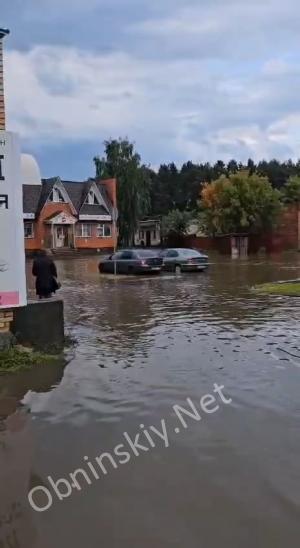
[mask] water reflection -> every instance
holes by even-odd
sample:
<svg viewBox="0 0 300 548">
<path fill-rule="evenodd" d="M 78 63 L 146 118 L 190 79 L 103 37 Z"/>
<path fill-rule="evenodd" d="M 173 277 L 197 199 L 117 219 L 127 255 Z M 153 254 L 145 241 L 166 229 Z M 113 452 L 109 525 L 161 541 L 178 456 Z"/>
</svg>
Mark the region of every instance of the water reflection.
<svg viewBox="0 0 300 548">
<path fill-rule="evenodd" d="M 42 365 L 26 372 L 4 375 L 0 376 L 0 483 L 1 487 L 0 506 L 0 548 L 41 548 L 41 546 L 49 546 L 46 542 L 41 545 L 41 539 L 37 529 L 27 501 L 27 494 L 34 480 L 32 474 L 32 469 L 35 445 L 30 414 L 28 408 L 21 403 L 27 392 L 38 393 L 43 393 L 55 387 L 62 380 L 64 364 L 60 363 Z"/>
</svg>

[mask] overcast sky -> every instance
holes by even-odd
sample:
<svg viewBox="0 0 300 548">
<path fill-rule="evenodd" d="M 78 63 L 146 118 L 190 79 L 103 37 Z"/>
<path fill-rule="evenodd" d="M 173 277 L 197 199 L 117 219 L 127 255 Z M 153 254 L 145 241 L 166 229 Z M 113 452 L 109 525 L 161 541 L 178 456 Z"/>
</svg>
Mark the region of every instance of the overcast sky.
<svg viewBox="0 0 300 548">
<path fill-rule="evenodd" d="M 161 163 L 192 161 L 238 160 L 300 157 L 300 0 L 34 0 L 1 0 L 1 26 L 10 27 L 11 35 L 6 40 L 6 84 L 8 128 L 21 133 L 23 150 L 34 153 L 42 168 L 43 176 L 56 176 L 77 180 L 94 174 L 92 157 L 103 150 L 103 141 L 111 137 L 126 136 L 135 142 L 144 162 L 157 166 Z"/>
</svg>

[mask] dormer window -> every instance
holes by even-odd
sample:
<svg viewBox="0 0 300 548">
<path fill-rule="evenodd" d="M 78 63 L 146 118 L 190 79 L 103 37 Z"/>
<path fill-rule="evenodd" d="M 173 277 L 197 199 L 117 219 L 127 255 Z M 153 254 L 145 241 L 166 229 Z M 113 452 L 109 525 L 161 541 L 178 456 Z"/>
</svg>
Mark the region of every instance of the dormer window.
<svg viewBox="0 0 300 548">
<path fill-rule="evenodd" d="M 86 199 L 85 204 L 92 205 L 99 205 L 99 202 L 97 197 L 96 196 L 94 191 L 92 190 L 90 190 L 88 194 Z"/>
<path fill-rule="evenodd" d="M 58 203 L 65 203 L 65 199 L 60 189 L 56 187 L 54 187 L 49 197 L 49 201 L 51 202 Z"/>
</svg>

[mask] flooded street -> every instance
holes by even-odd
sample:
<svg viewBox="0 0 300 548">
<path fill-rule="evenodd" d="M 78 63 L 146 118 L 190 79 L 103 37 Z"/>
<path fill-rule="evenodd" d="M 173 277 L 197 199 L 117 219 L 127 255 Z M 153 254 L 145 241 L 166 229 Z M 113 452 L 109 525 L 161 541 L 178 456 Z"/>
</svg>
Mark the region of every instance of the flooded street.
<svg viewBox="0 0 300 548">
<path fill-rule="evenodd" d="M 150 278 L 123 277 L 117 279 L 99 276 L 97 268 L 98 258 L 65 259 L 57 261 L 64 299 L 67 333 L 76 342 L 67 352 L 68 363 L 48 366 L 34 372 L 0 379 L 0 412 L 1 548 L 172 548 L 216 548 L 220 546 L 243 548 L 298 548 L 300 531 L 300 328 L 300 299 L 257 295 L 250 288 L 257 283 L 300 277 L 300 253 L 235 262 L 223 257 L 213 257 L 209 271 L 201 274 L 166 275 Z M 27 499 L 28 490 L 41 485 L 50 490 L 48 476 L 56 482 L 71 475 L 77 468 L 89 472 L 89 483 L 83 473 L 77 477 L 78 486 L 62 500 L 51 490 L 53 502 L 47 511 L 38 513 L 31 508 Z M 136 455 L 128 443 L 124 445 L 131 459 L 118 458 L 116 468 L 108 456 L 105 461 L 106 472 L 95 477 L 88 466 L 104 453 L 114 454 L 114 448 L 125 443 L 124 432 L 133 439 L 140 432 L 140 443 L 147 448 Z M 218 411 L 207 414 L 201 411 L 199 402 L 204 395 L 213 393 L 215 384 L 222 385 L 229 405 L 218 399 Z M 198 408 L 201 420 L 185 415 L 186 429 L 177 418 L 172 407 L 178 404 L 193 413 L 187 398 Z M 150 427 L 162 432 L 162 419 L 166 425 L 169 447 Z M 142 432 L 152 432 L 153 447 Z M 38 503 L 45 507 L 48 498 L 43 494 Z M 61 492 L 67 494 L 68 486 L 60 484 Z"/>
</svg>

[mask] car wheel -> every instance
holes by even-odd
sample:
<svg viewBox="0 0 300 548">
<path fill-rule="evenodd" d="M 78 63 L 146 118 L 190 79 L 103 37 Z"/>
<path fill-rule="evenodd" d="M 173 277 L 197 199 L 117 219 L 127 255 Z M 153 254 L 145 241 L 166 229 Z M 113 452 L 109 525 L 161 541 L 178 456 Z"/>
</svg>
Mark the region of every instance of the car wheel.
<svg viewBox="0 0 300 548">
<path fill-rule="evenodd" d="M 181 273 L 181 266 L 179 265 L 175 265 L 175 273 L 176 275 L 180 275 Z"/>
</svg>

